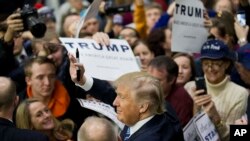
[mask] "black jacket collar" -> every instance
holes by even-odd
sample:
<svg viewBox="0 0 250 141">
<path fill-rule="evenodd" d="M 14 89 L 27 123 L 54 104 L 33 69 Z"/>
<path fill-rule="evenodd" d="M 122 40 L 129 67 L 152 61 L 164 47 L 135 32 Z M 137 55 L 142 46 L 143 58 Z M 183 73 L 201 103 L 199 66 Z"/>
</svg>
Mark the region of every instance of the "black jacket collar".
<svg viewBox="0 0 250 141">
<path fill-rule="evenodd" d="M 14 123 L 7 119 L 0 117 L 0 126 L 8 126 L 15 127 Z"/>
</svg>

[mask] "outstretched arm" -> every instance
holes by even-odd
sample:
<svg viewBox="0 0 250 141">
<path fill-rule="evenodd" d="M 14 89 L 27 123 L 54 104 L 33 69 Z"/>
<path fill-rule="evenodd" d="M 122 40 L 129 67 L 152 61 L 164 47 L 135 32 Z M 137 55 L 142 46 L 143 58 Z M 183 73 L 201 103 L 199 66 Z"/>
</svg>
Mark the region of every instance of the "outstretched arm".
<svg viewBox="0 0 250 141">
<path fill-rule="evenodd" d="M 94 97 L 100 100 L 105 103 L 112 105 L 113 102 L 116 96 L 116 93 L 113 87 L 106 81 L 97 79 L 84 75 L 85 70 L 83 65 L 79 63 L 77 63 L 76 59 L 72 54 L 68 54 L 70 62 L 70 73 L 72 81 L 80 87 L 86 91 Z M 80 81 L 77 81 L 77 75 L 76 70 L 77 72 L 77 67 L 80 69 L 81 73 L 80 77 Z"/>
</svg>

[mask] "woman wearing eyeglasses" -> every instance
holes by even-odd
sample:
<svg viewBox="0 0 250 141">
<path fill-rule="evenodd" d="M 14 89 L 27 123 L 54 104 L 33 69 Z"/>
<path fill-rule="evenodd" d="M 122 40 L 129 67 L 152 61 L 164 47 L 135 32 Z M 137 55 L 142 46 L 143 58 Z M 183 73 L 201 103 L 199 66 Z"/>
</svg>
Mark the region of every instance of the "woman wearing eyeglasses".
<svg viewBox="0 0 250 141">
<path fill-rule="evenodd" d="M 229 140 L 229 125 L 234 123 L 235 120 L 238 119 L 244 115 L 246 111 L 248 95 L 248 91 L 244 88 L 232 82 L 227 74 L 230 72 L 231 66 L 233 62 L 233 58 L 229 50 L 228 46 L 219 40 L 212 39 L 207 41 L 203 44 L 201 50 L 201 63 L 204 74 L 206 85 L 207 91 L 201 90 L 196 90 L 195 82 L 190 82 L 185 85 L 186 90 L 187 90 L 193 99 L 195 104 L 195 108 L 194 111 L 202 110 L 207 113 L 211 120 L 214 124 L 220 136 L 221 140 L 225 141 Z"/>
</svg>

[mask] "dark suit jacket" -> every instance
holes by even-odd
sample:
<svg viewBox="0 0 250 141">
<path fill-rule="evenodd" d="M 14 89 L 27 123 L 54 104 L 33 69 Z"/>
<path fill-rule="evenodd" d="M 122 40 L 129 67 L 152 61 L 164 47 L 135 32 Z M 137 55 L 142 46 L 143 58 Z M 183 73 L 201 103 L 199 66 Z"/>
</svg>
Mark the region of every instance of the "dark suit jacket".
<svg viewBox="0 0 250 141">
<path fill-rule="evenodd" d="M 108 81 L 101 80 L 94 78 L 94 80 L 92 81 L 94 81 L 93 85 L 89 91 L 86 92 L 90 94 L 94 97 L 98 99 L 107 104 L 112 105 L 113 105 L 113 101 L 115 100 L 117 94 L 116 93 L 114 89 Z"/>
<path fill-rule="evenodd" d="M 175 124 L 179 122 L 176 118 L 172 117 L 172 115 L 166 112 L 167 113 L 165 113 L 161 115 L 156 115 L 149 121 L 145 124 L 137 131 L 133 134 L 131 135 L 127 141 L 184 141 L 183 132 L 181 126 L 180 128 L 180 124 Z M 129 127 L 125 126 L 121 133 L 121 137 L 123 141 L 124 140 L 125 134 L 127 130 L 127 128 Z"/>
<path fill-rule="evenodd" d="M 172 106 L 167 103 L 166 102 L 166 106 L 167 112 L 161 115 L 157 115 L 144 125 L 135 133 L 130 137 L 129 141 L 184 141 L 182 128 L 175 112 Z M 106 103 L 112 105 L 113 102 L 116 96 L 116 93 L 113 87 L 106 81 L 95 79 L 92 88 L 87 92 L 89 93 L 96 98 L 101 100 Z M 127 129 L 126 125 L 125 127 L 121 133 L 121 136 L 124 141 L 124 136 L 127 130 Z"/>
<path fill-rule="evenodd" d="M 0 140 L 3 141 L 49 141 L 48 137 L 47 136 L 42 134 L 43 133 L 37 133 L 39 132 L 24 129 L 20 129 L 16 128 L 14 124 L 10 121 L 6 119 L 0 117 Z"/>
</svg>

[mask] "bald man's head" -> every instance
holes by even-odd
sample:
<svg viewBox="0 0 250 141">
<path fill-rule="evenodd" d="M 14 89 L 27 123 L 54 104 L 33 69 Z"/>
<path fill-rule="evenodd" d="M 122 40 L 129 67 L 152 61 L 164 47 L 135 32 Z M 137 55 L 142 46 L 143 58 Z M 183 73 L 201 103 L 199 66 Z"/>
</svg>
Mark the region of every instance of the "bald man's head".
<svg viewBox="0 0 250 141">
<path fill-rule="evenodd" d="M 78 132 L 78 141 L 117 141 L 117 133 L 114 126 L 111 122 L 104 118 L 94 117 L 88 117 L 85 121 L 81 127 Z"/>
<path fill-rule="evenodd" d="M 5 110 L 11 106 L 15 100 L 16 92 L 16 87 L 14 82 L 10 79 L 6 77 L 0 77 L 0 111 Z"/>
</svg>

